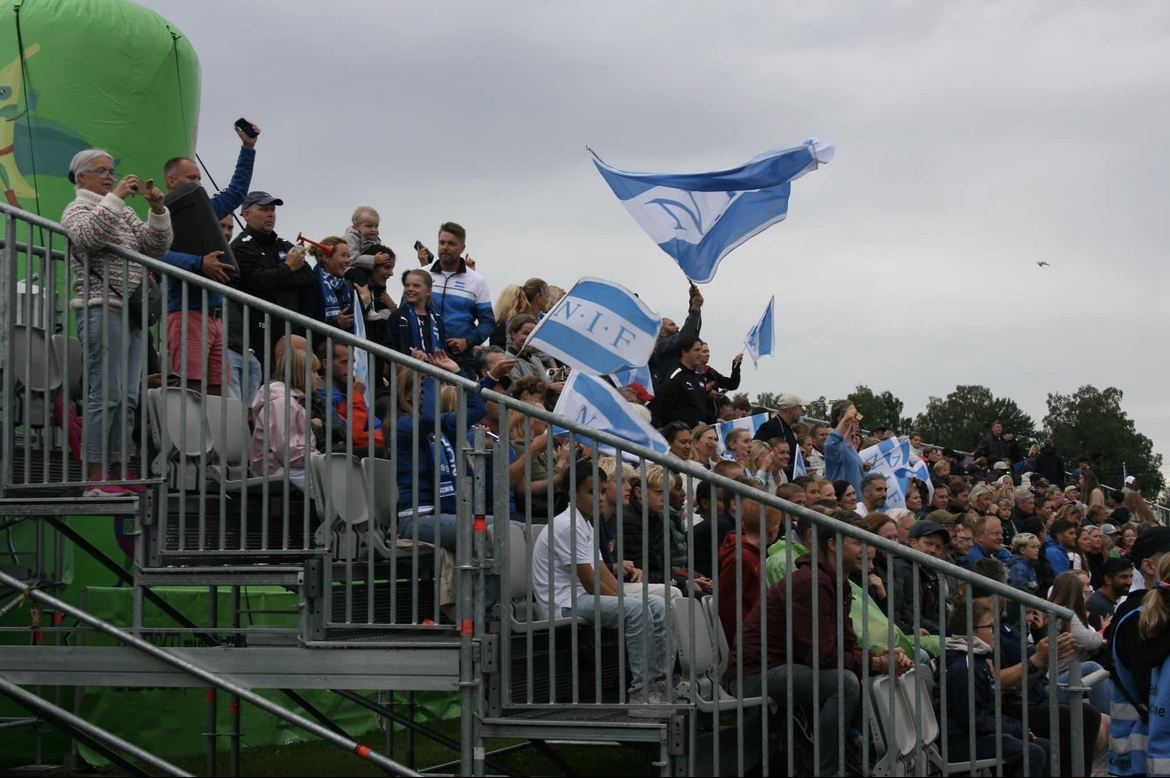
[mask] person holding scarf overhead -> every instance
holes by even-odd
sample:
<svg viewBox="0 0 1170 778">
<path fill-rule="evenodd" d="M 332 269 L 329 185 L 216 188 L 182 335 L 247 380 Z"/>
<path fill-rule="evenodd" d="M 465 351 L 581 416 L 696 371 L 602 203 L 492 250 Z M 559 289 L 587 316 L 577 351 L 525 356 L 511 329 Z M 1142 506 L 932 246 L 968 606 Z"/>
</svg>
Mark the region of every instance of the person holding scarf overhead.
<svg viewBox="0 0 1170 778">
<path fill-rule="evenodd" d="M 445 351 L 446 333 L 441 316 L 435 311 L 431 294 L 432 288 L 432 277 L 426 270 L 412 269 L 403 273 L 404 303 L 390 314 L 385 330 L 385 345 L 395 351 L 424 360 L 439 351 Z"/>
</svg>

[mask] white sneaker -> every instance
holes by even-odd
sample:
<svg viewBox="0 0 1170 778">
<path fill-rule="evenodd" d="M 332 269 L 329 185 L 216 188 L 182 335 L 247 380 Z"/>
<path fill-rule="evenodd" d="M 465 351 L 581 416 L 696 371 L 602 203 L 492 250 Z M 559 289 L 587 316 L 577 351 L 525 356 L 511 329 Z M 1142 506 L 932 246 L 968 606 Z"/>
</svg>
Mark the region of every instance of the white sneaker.
<svg viewBox="0 0 1170 778">
<path fill-rule="evenodd" d="M 629 716 L 635 718 L 658 719 L 667 719 L 671 717 L 672 711 L 659 707 L 650 706 L 664 706 L 666 702 L 664 693 L 659 701 L 655 701 L 655 693 L 644 688 L 629 694 L 627 699 L 630 704 L 636 706 L 628 711 Z"/>
<path fill-rule="evenodd" d="M 668 705 L 668 692 L 667 683 L 664 679 L 650 684 L 648 691 L 648 701 L 650 705 L 657 705 L 664 706 Z"/>
<path fill-rule="evenodd" d="M 131 493 L 127 489 L 119 485 L 113 484 L 106 484 L 104 485 L 88 487 L 83 493 L 83 497 L 88 498 L 112 498 L 123 497 Z"/>
</svg>

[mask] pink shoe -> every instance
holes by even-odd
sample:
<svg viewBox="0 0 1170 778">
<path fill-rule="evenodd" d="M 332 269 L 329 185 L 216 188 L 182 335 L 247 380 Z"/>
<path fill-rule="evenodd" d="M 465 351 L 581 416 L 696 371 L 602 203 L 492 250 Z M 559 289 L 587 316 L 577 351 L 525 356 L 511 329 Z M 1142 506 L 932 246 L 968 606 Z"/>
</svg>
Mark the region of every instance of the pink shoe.
<svg viewBox="0 0 1170 778">
<path fill-rule="evenodd" d="M 126 492 L 140 494 L 145 491 L 145 487 L 139 484 L 128 484 L 117 487 Z M 116 465 L 112 465 L 107 476 L 108 480 L 119 480 L 121 476 L 121 468 Z M 134 468 L 128 467 L 126 470 L 126 480 L 137 481 L 139 477 Z"/>
</svg>

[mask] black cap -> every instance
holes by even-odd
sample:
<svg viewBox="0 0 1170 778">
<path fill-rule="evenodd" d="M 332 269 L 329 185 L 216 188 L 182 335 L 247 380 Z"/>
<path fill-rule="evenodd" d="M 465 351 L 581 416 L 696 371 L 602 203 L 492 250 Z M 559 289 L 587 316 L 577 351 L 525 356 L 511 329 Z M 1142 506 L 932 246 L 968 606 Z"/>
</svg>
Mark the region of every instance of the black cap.
<svg viewBox="0 0 1170 778">
<path fill-rule="evenodd" d="M 950 543 L 950 533 L 946 528 L 934 521 L 925 519 L 918 522 L 911 527 L 909 535 L 910 540 L 917 540 L 929 535 L 938 534 L 944 536 L 945 542 Z"/>
<path fill-rule="evenodd" d="M 243 202 L 241 207 L 246 208 L 252 205 L 273 205 L 284 206 L 283 200 L 274 197 L 266 192 L 257 190 L 248 193 Z"/>
<path fill-rule="evenodd" d="M 1139 535 L 1134 544 L 1129 556 L 1135 567 L 1140 566 L 1144 560 L 1160 553 L 1170 552 L 1170 527 L 1156 527 L 1147 530 Z"/>
</svg>

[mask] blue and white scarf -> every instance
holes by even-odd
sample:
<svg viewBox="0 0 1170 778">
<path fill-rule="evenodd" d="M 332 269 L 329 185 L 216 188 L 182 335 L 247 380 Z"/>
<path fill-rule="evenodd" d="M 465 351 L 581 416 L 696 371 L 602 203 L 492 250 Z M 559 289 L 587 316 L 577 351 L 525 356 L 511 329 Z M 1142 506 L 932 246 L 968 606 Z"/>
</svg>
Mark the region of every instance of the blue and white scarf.
<svg viewBox="0 0 1170 778">
<path fill-rule="evenodd" d="M 403 309 L 407 318 L 413 347 L 428 354 L 432 353 L 437 350 L 445 350 L 445 344 L 441 341 L 439 329 L 439 320 L 437 314 L 433 311 L 426 317 L 429 324 L 429 338 L 426 337 L 428 333 L 423 331 L 423 322 L 415 310 L 413 305 L 406 305 Z"/>
<path fill-rule="evenodd" d="M 353 311 L 353 295 L 344 278 L 328 273 L 318 264 L 315 268 L 324 303 L 324 316 L 326 321 L 337 327 L 337 318 L 343 310 L 348 309 L 355 314 L 355 323 L 348 328 L 340 328 L 349 332 L 365 340 L 366 334 L 364 318 L 360 311 Z M 369 355 L 362 349 L 354 349 L 351 363 L 355 378 L 359 379 L 366 384 L 365 400 L 368 408 L 373 408 L 377 388 L 370 385 Z"/>
<path fill-rule="evenodd" d="M 344 278 L 327 273 L 321 266 L 317 265 L 315 269 L 324 302 L 324 316 L 326 321 L 336 326 L 336 320 L 343 310 L 353 309 L 352 294 Z M 352 333 L 353 327 L 343 328 Z"/>
</svg>

